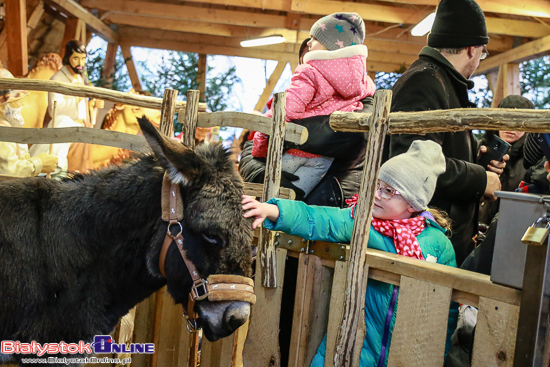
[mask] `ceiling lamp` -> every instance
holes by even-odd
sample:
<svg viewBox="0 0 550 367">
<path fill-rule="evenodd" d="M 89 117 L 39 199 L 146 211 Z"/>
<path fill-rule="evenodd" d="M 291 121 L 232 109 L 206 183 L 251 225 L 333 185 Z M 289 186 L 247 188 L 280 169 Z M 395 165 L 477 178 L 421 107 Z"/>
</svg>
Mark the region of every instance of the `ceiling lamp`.
<svg viewBox="0 0 550 367">
<path fill-rule="evenodd" d="M 249 47 L 262 46 L 282 43 L 286 41 L 286 40 L 283 36 L 279 35 L 274 35 L 272 36 L 264 37 L 260 38 L 242 41 L 241 40 L 240 45 L 243 47 Z"/>
<path fill-rule="evenodd" d="M 435 17 L 435 12 L 430 14 L 420 22 L 414 27 L 412 28 L 411 33 L 412 36 L 423 36 L 428 33 L 431 29 L 433 25 Z"/>
</svg>

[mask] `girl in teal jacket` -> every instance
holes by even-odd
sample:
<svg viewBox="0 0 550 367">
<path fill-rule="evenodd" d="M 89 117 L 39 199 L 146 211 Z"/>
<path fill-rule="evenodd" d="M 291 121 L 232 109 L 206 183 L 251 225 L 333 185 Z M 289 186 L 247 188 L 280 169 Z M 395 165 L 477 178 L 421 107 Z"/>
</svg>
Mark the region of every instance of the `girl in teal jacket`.
<svg viewBox="0 0 550 367">
<path fill-rule="evenodd" d="M 375 249 L 456 267 L 454 251 L 451 243 L 445 235 L 446 231 L 437 221 L 448 228 L 449 224 L 440 213 L 434 210 L 426 211 L 427 205 L 433 194 L 438 176 L 445 171 L 445 161 L 439 145 L 431 141 L 415 141 L 407 152 L 392 158 L 381 167 L 376 192 L 368 246 Z M 248 196 L 243 196 L 244 216 L 254 218 L 253 227 L 255 228 L 265 221 L 264 226 L 269 229 L 296 235 L 306 239 L 350 243 L 354 218 L 355 205 L 347 209 L 329 207 L 309 206 L 302 202 L 278 199 L 272 199 L 265 203 L 261 203 Z M 386 367 L 393 328 L 395 323 L 399 287 L 369 279 L 365 301 L 366 336 L 361 352 L 360 367 Z M 321 344 L 312 362 L 311 367 L 323 367 L 326 344 L 326 337 Z M 450 312 L 447 347 L 450 343 L 450 337 L 456 325 L 457 307 L 453 305 Z"/>
</svg>

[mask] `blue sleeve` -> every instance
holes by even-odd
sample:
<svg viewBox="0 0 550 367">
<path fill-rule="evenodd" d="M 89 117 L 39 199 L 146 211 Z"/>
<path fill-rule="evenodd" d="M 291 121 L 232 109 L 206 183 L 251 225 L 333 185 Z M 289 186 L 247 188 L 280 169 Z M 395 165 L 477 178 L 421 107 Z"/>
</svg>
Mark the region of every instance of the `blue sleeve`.
<svg viewBox="0 0 550 367">
<path fill-rule="evenodd" d="M 334 207 L 316 206 L 311 206 L 299 201 L 279 199 L 270 199 L 268 203 L 277 205 L 279 209 L 280 214 L 278 219 L 275 223 L 267 219 L 264 222 L 264 227 L 271 230 L 281 231 L 290 234 L 298 236 L 308 240 L 316 240 L 343 243 L 350 243 L 354 220 L 351 216 L 351 209 L 342 209 Z"/>
</svg>

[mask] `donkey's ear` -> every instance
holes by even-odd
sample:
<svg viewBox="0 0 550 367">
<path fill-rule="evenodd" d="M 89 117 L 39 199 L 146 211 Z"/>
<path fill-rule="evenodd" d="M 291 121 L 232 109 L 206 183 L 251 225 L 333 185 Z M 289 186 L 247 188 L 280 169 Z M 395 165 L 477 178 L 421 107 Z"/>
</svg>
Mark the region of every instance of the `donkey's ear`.
<svg viewBox="0 0 550 367">
<path fill-rule="evenodd" d="M 197 178 L 205 164 L 202 158 L 197 155 L 194 151 L 184 145 L 162 135 L 152 124 L 145 115 L 137 120 L 144 135 L 154 154 L 164 168 L 169 172 L 169 176 L 172 182 L 178 184 L 180 183 L 186 185 L 192 182 Z"/>
</svg>

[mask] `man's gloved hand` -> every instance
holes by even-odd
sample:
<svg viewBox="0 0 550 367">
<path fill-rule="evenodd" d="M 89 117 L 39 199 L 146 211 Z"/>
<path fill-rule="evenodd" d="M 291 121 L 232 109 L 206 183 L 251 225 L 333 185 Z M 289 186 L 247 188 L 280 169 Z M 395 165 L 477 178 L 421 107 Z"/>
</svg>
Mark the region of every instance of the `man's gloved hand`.
<svg viewBox="0 0 550 367">
<path fill-rule="evenodd" d="M 283 171 L 282 170 L 281 182 L 281 186 L 287 188 L 289 188 L 295 191 L 296 195 L 296 200 L 303 201 L 304 201 L 305 197 L 305 192 L 293 184 L 292 181 L 296 181 L 299 180 L 299 177 L 293 174 Z"/>
</svg>

